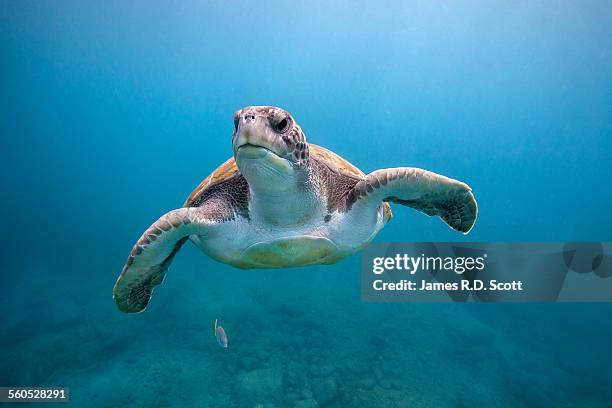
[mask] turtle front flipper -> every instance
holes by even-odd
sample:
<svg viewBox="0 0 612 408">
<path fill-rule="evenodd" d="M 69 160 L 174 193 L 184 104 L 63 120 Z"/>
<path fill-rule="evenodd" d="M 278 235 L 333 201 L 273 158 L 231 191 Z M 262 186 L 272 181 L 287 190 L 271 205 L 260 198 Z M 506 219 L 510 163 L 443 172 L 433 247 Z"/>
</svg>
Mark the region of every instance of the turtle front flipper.
<svg viewBox="0 0 612 408">
<path fill-rule="evenodd" d="M 377 170 L 367 175 L 363 180 L 359 181 L 347 195 L 347 208 L 353 211 L 367 210 L 371 208 L 377 208 L 383 200 L 408 206 L 431 216 L 438 216 L 452 228 L 465 234 L 469 233 L 477 218 L 478 208 L 470 187 L 464 183 L 432 172 L 416 168 L 393 168 Z"/>
<path fill-rule="evenodd" d="M 169 212 L 161 217 L 147 229 L 134 246 L 113 289 L 113 297 L 119 309 L 127 313 L 142 312 L 150 301 L 153 287 L 161 283 L 168 268 L 174 257 L 191 234 L 204 234 L 207 226 L 211 223 L 202 208 L 189 207 L 177 209 Z"/>
</svg>

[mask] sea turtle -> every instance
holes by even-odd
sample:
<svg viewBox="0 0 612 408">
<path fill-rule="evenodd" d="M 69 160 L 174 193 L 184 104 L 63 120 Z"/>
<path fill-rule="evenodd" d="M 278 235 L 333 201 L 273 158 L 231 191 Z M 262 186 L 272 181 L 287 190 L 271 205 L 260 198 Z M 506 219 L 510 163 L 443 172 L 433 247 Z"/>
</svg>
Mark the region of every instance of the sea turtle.
<svg viewBox="0 0 612 408">
<path fill-rule="evenodd" d="M 168 212 L 152 224 L 135 244 L 114 287 L 113 295 L 118 308 L 124 312 L 140 312 L 147 306 L 154 286 L 159 285 L 178 250 L 189 239 L 215 260 L 241 268 L 277 268 L 334 263 L 358 251 L 368 244 L 391 218 L 390 202 L 406 205 L 431 216 L 437 215 L 453 229 L 467 234 L 474 225 L 477 215 L 477 205 L 469 186 L 459 181 L 418 168 L 394 168 L 377 170 L 367 175 L 341 157 L 322 147 L 308 143 L 302 130 L 293 117 L 285 110 L 269 106 L 249 106 L 235 112 L 232 142 L 233 156 L 206 178 L 191 194 L 182 207 Z"/>
</svg>

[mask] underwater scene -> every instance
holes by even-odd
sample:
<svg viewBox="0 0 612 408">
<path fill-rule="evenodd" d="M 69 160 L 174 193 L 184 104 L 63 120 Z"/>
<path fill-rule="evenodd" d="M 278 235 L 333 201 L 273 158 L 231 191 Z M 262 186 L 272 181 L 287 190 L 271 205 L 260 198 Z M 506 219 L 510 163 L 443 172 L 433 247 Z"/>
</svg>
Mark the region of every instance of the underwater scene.
<svg viewBox="0 0 612 408">
<path fill-rule="evenodd" d="M 241 269 L 211 259 L 192 243 L 186 241 L 143 313 L 122 313 L 113 300 L 113 288 L 138 237 L 161 215 L 180 207 L 201 181 L 233 155 L 234 112 L 251 105 L 273 105 L 290 112 L 308 141 L 343 157 L 366 174 L 387 167 L 419 167 L 463 181 L 471 187 L 480 212 L 469 235 L 456 232 L 439 219 L 392 202 L 393 217 L 373 242 L 612 241 L 612 1 L 380 1 L 244 2 L 222 1 L 146 2 L 4 1 L 0 2 L 1 81 L 0 145 L 2 154 L 0 262 L 0 387 L 69 387 L 71 399 L 65 403 L 13 403 L 0 406 L 147 407 L 612 407 L 612 303 L 374 303 L 361 300 L 359 252 L 334 264 L 288 268 Z M 363 225 L 353 219 L 344 235 L 358 234 Z M 279 217 L 294 212 L 294 205 L 276 206 Z M 229 246 L 241 237 L 224 234 Z"/>
</svg>

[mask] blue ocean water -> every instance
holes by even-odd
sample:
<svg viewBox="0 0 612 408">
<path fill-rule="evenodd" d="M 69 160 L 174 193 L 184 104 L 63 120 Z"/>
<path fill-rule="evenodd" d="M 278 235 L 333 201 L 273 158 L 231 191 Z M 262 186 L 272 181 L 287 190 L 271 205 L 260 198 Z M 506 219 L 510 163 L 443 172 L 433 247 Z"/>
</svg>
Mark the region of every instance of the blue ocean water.
<svg viewBox="0 0 612 408">
<path fill-rule="evenodd" d="M 333 150 L 367 172 L 393 166 L 422 167 L 469 183 L 481 208 L 473 233 L 463 238 L 437 220 L 396 205 L 392 222 L 377 236 L 376 241 L 611 241 L 612 65 L 612 3 L 605 1 L 537 1 L 285 2 L 160 2 L 0 1 L 1 80 L 0 139 L 2 156 L 0 262 L 0 386 L 70 386 L 72 406 L 103 407 L 313 407 L 612 406 L 611 304 L 373 304 L 360 301 L 359 255 L 334 265 L 284 270 L 239 270 L 210 260 L 189 243 L 182 249 L 144 314 L 121 314 L 112 302 L 111 289 L 135 240 L 159 215 L 181 205 L 193 188 L 231 154 L 232 112 L 246 105 L 277 105 L 292 112 L 310 141 Z M 212 325 L 217 317 L 229 336 L 229 349 L 217 346 Z"/>
</svg>

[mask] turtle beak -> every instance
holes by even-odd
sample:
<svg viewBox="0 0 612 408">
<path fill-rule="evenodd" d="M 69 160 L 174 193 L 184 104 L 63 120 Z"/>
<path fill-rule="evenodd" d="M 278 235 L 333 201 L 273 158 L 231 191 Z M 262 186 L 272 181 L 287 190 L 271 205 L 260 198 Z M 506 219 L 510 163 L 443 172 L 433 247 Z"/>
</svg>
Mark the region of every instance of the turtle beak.
<svg viewBox="0 0 612 408">
<path fill-rule="evenodd" d="M 241 158 L 252 159 L 260 159 L 265 157 L 268 155 L 273 155 L 273 157 L 277 157 L 274 153 L 268 149 L 264 147 L 252 145 L 247 143 L 239 147 L 237 152 Z"/>
<path fill-rule="evenodd" d="M 252 115 L 241 115 L 239 119 L 234 142 L 234 149 L 235 153 L 241 152 L 241 154 L 246 153 L 254 153 L 257 149 L 262 150 L 264 149 L 278 156 L 281 156 L 270 132 L 266 119 L 260 116 Z"/>
<path fill-rule="evenodd" d="M 257 136 L 262 133 L 261 131 L 265 125 L 262 120 L 262 118 L 254 115 L 241 115 L 238 122 L 238 126 L 236 132 L 237 136 L 235 144 L 237 149 L 246 144 L 256 144 L 255 142 L 262 138 Z"/>
</svg>

